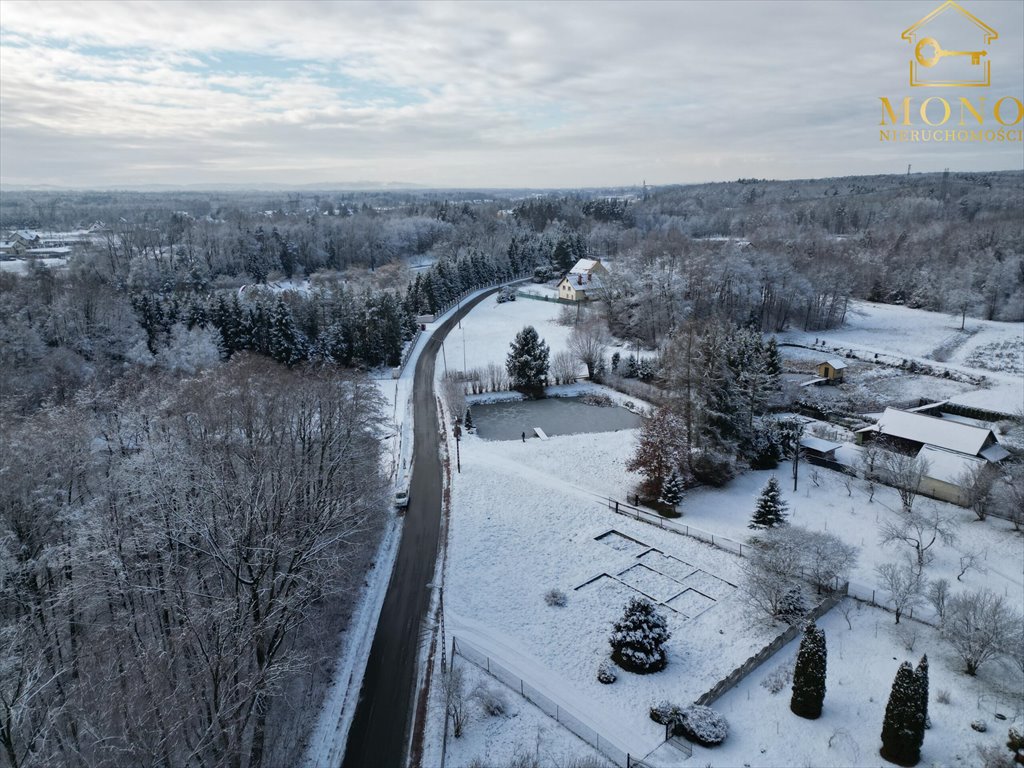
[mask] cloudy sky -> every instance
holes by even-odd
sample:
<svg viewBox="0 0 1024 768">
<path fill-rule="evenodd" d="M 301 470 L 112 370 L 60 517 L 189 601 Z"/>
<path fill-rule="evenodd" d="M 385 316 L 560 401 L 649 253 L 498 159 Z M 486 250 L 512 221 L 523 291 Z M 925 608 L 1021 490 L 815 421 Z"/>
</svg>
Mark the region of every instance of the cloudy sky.
<svg viewBox="0 0 1024 768">
<path fill-rule="evenodd" d="M 1001 34 L 989 47 L 993 84 L 987 89 L 910 89 L 907 72 L 913 49 L 899 33 L 938 6 L 937 0 L 884 2 L 519 2 L 515 3 L 151 2 L 39 2 L 0 0 L 0 182 L 11 185 L 288 184 L 367 181 L 472 187 L 546 187 L 691 182 L 749 177 L 793 178 L 921 170 L 991 170 L 1024 168 L 1024 144 L 942 145 L 884 144 L 879 141 L 880 95 L 900 99 L 985 94 L 987 109 L 1001 96 L 1021 98 L 1024 66 L 1024 2 L 965 0 L 961 4 Z M 939 40 L 947 51 L 973 43 Z"/>
</svg>

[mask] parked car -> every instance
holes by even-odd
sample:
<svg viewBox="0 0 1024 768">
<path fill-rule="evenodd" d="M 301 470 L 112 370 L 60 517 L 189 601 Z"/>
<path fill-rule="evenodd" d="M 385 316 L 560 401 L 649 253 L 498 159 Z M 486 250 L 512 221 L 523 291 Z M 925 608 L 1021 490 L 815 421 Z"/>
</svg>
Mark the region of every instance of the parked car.
<svg viewBox="0 0 1024 768">
<path fill-rule="evenodd" d="M 406 489 L 396 491 L 394 499 L 395 507 L 398 509 L 404 509 L 408 507 L 409 499 L 409 491 Z"/>
</svg>

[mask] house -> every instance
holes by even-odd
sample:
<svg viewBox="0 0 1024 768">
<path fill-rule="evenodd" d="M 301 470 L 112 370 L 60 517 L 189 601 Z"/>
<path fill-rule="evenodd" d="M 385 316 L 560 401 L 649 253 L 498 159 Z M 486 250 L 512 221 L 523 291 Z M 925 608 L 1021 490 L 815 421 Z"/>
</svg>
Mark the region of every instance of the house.
<svg viewBox="0 0 1024 768">
<path fill-rule="evenodd" d="M 837 359 L 829 359 L 817 364 L 816 369 L 818 377 L 824 379 L 830 384 L 841 382 L 843 381 L 844 371 L 848 366 L 843 360 Z"/>
<path fill-rule="evenodd" d="M 998 442 L 992 430 L 955 416 L 928 415 L 919 411 L 934 409 L 938 404 L 933 403 L 911 411 L 887 408 L 876 424 L 857 431 L 855 435 L 858 443 L 884 438 L 888 447 L 909 454 L 913 454 L 927 464 L 918 489 L 923 495 L 965 506 L 969 501 L 961 483 L 975 470 L 996 463 L 1009 456 L 1009 452 Z"/>
<path fill-rule="evenodd" d="M 951 451 L 971 457 L 978 457 L 992 463 L 998 462 L 1010 454 L 1000 445 L 991 429 L 968 424 L 958 420 L 891 408 L 887 408 L 876 424 L 856 431 L 857 444 L 882 437 L 897 449 L 910 453 L 916 453 L 926 445 Z"/>
<path fill-rule="evenodd" d="M 918 488 L 919 492 L 927 496 L 963 506 L 969 503 L 962 484 L 971 474 L 988 464 L 983 458 L 969 456 L 953 451 L 926 445 L 922 447 L 916 457 L 926 462 L 926 468 Z"/>
<path fill-rule="evenodd" d="M 602 278 L 608 274 L 608 270 L 596 259 L 580 259 L 558 284 L 559 299 L 577 302 L 591 300 L 603 286 Z"/>
</svg>

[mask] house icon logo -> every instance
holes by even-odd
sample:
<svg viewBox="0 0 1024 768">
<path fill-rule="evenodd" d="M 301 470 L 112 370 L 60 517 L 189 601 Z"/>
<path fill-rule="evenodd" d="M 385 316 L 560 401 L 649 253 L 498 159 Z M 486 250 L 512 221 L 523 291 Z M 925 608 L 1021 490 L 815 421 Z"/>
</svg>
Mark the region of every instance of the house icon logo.
<svg viewBox="0 0 1024 768">
<path fill-rule="evenodd" d="M 998 38 L 998 32 L 952 0 L 948 0 L 929 14 L 902 32 L 901 37 L 913 46 L 910 63 L 910 85 L 914 87 L 988 87 L 991 82 L 991 62 L 989 58 L 989 44 Z"/>
</svg>

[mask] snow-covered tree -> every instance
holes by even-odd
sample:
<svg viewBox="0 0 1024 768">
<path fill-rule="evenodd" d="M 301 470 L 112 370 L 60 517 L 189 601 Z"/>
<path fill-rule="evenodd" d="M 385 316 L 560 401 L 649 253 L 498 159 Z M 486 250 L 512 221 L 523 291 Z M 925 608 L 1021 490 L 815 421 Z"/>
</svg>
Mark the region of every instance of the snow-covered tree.
<svg viewBox="0 0 1024 768">
<path fill-rule="evenodd" d="M 876 567 L 875 571 L 883 588 L 889 592 L 892 605 L 895 615 L 895 623 L 899 624 L 903 613 L 917 606 L 922 602 L 925 585 L 919 572 L 909 563 L 884 563 Z"/>
<path fill-rule="evenodd" d="M 308 353 L 308 346 L 304 336 L 295 324 L 291 311 L 280 297 L 276 303 L 271 322 L 269 337 L 269 352 L 274 359 L 290 368 L 305 359 Z"/>
<path fill-rule="evenodd" d="M 472 414 L 471 407 L 467 406 L 465 412 L 463 423 L 464 427 L 466 431 L 472 431 L 475 427 Z"/>
<path fill-rule="evenodd" d="M 534 388 L 544 386 L 547 377 L 549 362 L 549 346 L 540 338 L 534 326 L 526 326 L 515 336 L 506 359 L 506 368 L 516 388 Z"/>
<path fill-rule="evenodd" d="M 640 429 L 636 451 L 626 464 L 627 470 L 639 473 L 645 478 L 644 490 L 652 496 L 659 493 L 665 480 L 674 470 L 679 471 L 686 456 L 685 433 L 675 412 L 667 407 L 660 407 L 650 418 L 645 419 Z"/>
<path fill-rule="evenodd" d="M 920 751 L 924 737 L 924 717 L 921 708 L 921 696 L 919 682 L 913 668 L 909 662 L 904 662 L 897 671 L 886 708 L 881 735 L 882 745 L 880 752 L 881 756 L 888 761 L 903 766 L 914 766 L 920 761 Z"/>
<path fill-rule="evenodd" d="M 673 509 L 678 505 L 682 498 L 683 494 L 683 481 L 677 469 L 673 468 L 668 476 L 663 483 L 659 502 L 672 507 Z"/>
<path fill-rule="evenodd" d="M 1020 613 L 1012 610 L 1004 598 L 988 589 L 982 589 L 978 591 L 954 595 L 948 601 L 941 629 L 943 637 L 964 663 L 964 670 L 968 675 L 975 676 L 981 666 L 1002 653 L 1008 646 L 1010 641 L 1019 631 L 1023 620 Z"/>
<path fill-rule="evenodd" d="M 640 674 L 645 674 L 661 670 L 667 665 L 667 656 L 663 646 L 671 635 L 665 618 L 650 601 L 642 598 L 632 598 L 625 608 L 623 617 L 614 624 L 613 631 L 609 641 L 612 648 L 612 660 L 624 669 Z"/>
<path fill-rule="evenodd" d="M 569 337 L 568 347 L 569 351 L 577 361 L 586 367 L 588 378 L 592 380 L 599 378 L 598 371 L 598 365 L 602 361 L 608 345 L 607 334 L 604 328 L 596 321 L 590 321 L 575 326 Z"/>
<path fill-rule="evenodd" d="M 926 729 L 931 727 L 928 711 L 929 695 L 929 666 L 926 653 L 920 660 L 918 665 L 915 670 L 920 698 L 920 708 L 924 724 Z"/>
<path fill-rule="evenodd" d="M 818 629 L 812 621 L 805 628 L 799 649 L 793 676 L 792 695 L 790 707 L 795 714 L 806 719 L 816 719 L 820 717 L 826 690 L 827 651 L 824 630 Z"/>
<path fill-rule="evenodd" d="M 772 476 L 762 490 L 757 502 L 751 522 L 748 527 L 752 529 L 769 529 L 786 523 L 788 506 L 782 497 L 780 487 L 776 478 Z"/>
</svg>

